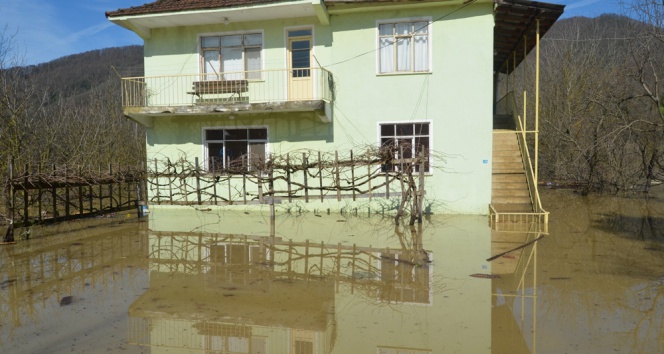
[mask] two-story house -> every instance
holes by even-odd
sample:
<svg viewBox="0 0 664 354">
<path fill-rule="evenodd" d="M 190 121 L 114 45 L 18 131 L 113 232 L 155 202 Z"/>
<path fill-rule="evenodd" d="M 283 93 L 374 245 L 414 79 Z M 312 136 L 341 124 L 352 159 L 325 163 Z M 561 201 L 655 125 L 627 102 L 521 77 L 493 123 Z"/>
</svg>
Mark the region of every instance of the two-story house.
<svg viewBox="0 0 664 354">
<path fill-rule="evenodd" d="M 523 0 L 303 0 L 285 1 L 263 0 L 163 0 L 105 13 L 109 20 L 134 32 L 144 39 L 145 77 L 123 78 L 123 103 L 126 117 L 147 127 L 147 168 L 172 171 L 155 181 L 148 194 L 154 204 L 234 204 L 261 199 L 264 189 L 246 187 L 267 173 L 246 174 L 274 158 L 297 160 L 296 165 L 318 167 L 318 174 L 309 170 L 298 178 L 285 171 L 277 183 L 298 181 L 291 190 L 291 185 L 279 187 L 288 194 L 280 200 L 318 208 L 331 205 L 398 204 L 405 184 L 381 176 L 404 168 L 398 164 L 421 157 L 414 169 L 424 183 L 424 205 L 429 211 L 462 214 L 487 214 L 503 207 L 505 212 L 540 212 L 536 195 L 536 166 L 529 186 L 510 189 L 510 184 L 496 188 L 500 181 L 494 175 L 499 158 L 494 152 L 494 117 L 510 112 L 498 112 L 497 88 L 537 44 L 539 39 L 562 14 L 563 6 Z M 321 152 L 331 160 L 357 161 L 371 148 L 389 148 L 390 163 L 342 171 L 330 167 L 324 182 Z M 228 174 L 233 165 L 236 173 L 225 186 L 201 183 L 203 178 L 223 170 Z M 343 189 L 351 173 L 354 179 L 363 172 L 369 177 L 358 188 Z M 529 169 L 516 143 L 517 172 L 522 175 Z M 191 165 L 197 178 L 184 183 L 176 175 L 188 170 Z M 515 143 L 520 134 L 505 134 Z M 185 189 L 175 200 L 173 189 Z M 324 188 L 324 184 L 334 185 L 337 190 Z M 373 191 L 362 197 L 361 189 Z M 502 195 L 513 199 L 497 200 Z"/>
</svg>

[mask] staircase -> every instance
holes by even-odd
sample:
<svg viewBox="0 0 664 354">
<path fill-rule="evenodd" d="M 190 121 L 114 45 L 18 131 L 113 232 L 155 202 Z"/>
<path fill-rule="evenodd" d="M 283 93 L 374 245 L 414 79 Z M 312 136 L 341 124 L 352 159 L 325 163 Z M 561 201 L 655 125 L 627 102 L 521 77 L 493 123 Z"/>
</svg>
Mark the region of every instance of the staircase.
<svg viewBox="0 0 664 354">
<path fill-rule="evenodd" d="M 520 149 L 519 148 L 515 130 L 508 125 L 498 121 L 494 123 L 493 146 L 492 187 L 492 198 L 491 203 L 496 212 L 501 213 L 533 213 L 533 208 Z"/>
</svg>

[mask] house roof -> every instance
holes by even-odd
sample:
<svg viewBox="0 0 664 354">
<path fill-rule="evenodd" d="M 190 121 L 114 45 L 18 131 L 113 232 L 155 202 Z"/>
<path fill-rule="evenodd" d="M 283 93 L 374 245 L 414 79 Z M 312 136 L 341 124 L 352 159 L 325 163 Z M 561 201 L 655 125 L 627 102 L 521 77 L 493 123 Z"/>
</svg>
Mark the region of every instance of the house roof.
<svg viewBox="0 0 664 354">
<path fill-rule="evenodd" d="M 496 0 L 494 35 L 494 71 L 508 74 L 523 61 L 525 56 L 535 47 L 536 43 L 537 20 L 539 20 L 540 37 L 544 36 L 562 14 L 566 6 L 526 0 Z M 524 39 L 526 50 L 524 54 Z M 509 59 L 509 65 L 505 64 Z"/>
<path fill-rule="evenodd" d="M 283 0 L 159 0 L 139 6 L 138 6 L 106 12 L 106 17 L 126 16 L 152 14 L 182 11 L 194 10 L 215 9 L 272 3 L 287 2 Z"/>
</svg>

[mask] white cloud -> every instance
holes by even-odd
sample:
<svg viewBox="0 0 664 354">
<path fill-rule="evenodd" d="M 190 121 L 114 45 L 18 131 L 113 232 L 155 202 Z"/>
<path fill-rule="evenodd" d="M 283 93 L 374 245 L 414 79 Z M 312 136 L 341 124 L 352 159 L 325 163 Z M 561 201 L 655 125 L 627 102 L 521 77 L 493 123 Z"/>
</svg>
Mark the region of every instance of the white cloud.
<svg viewBox="0 0 664 354">
<path fill-rule="evenodd" d="M 586 6 L 588 6 L 601 1 L 602 0 L 584 0 L 574 3 L 570 4 L 566 6 L 566 10 L 571 10 L 579 8 Z"/>
</svg>

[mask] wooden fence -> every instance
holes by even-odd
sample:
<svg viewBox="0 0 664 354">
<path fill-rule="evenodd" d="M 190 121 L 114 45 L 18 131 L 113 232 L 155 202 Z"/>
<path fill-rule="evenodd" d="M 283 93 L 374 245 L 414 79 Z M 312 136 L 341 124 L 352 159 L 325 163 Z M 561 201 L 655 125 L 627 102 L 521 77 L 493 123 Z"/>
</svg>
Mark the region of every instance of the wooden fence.
<svg viewBox="0 0 664 354">
<path fill-rule="evenodd" d="M 421 219 L 424 192 L 425 172 L 429 167 L 427 152 L 423 151 L 416 157 L 396 159 L 395 156 L 404 156 L 403 151 L 398 152 L 375 148 L 356 156 L 352 150 L 340 157 L 339 152 L 327 153 L 307 151 L 270 157 L 266 160 L 249 161 L 246 156 L 236 160 L 210 162 L 204 167 L 196 157 L 193 162 L 183 158 L 175 162 L 168 159 L 160 161 L 156 159 L 148 163 L 147 179 L 149 191 L 149 203 L 154 204 L 187 205 L 225 205 L 270 204 L 299 201 L 306 203 L 315 201 L 351 199 L 365 198 L 369 201 L 378 198 L 400 197 L 397 219 L 409 206 L 412 216 Z"/>
<path fill-rule="evenodd" d="M 11 158 L 5 188 L 5 208 L 8 225 L 3 242 L 14 242 L 14 228 L 24 227 L 47 222 L 55 222 L 137 208 L 139 201 L 144 200 L 144 192 L 145 170 L 143 166 L 117 166 L 109 165 L 105 167 L 61 166 L 52 165 L 47 168 L 41 165 L 33 166 L 25 165 L 22 171 L 18 170 Z"/>
</svg>

